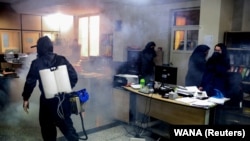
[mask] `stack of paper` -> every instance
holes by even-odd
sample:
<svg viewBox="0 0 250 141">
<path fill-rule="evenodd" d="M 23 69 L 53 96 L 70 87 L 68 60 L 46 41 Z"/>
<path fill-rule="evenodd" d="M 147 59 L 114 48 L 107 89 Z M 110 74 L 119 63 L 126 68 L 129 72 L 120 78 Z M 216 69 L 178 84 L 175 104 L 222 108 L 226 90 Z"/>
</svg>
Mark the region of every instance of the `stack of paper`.
<svg viewBox="0 0 250 141">
<path fill-rule="evenodd" d="M 224 104 L 225 102 L 226 101 L 230 99 L 228 98 L 219 98 L 211 97 L 207 99 L 209 100 L 207 101 L 212 102 L 218 104 Z"/>
<path fill-rule="evenodd" d="M 181 97 L 183 98 L 178 98 L 175 100 L 185 103 L 190 104 L 196 101 L 198 99 L 187 97 Z"/>
<path fill-rule="evenodd" d="M 191 103 L 191 105 L 201 107 L 205 107 L 203 108 L 214 106 L 215 104 L 215 103 L 205 100 L 201 100 L 197 99 L 195 102 Z"/>
<path fill-rule="evenodd" d="M 177 93 L 184 96 L 193 96 L 194 94 L 194 92 L 189 90 L 185 88 L 181 88 L 177 87 L 176 90 Z"/>
<path fill-rule="evenodd" d="M 185 87 L 186 89 L 187 90 L 194 93 L 196 92 L 200 92 L 200 90 L 195 86 L 187 86 Z"/>
<path fill-rule="evenodd" d="M 207 100 L 202 100 L 195 98 L 188 97 L 184 97 L 182 98 L 177 98 L 176 100 L 184 103 L 189 104 L 193 106 L 201 107 L 206 108 L 210 107 L 215 105 L 215 103 Z"/>
</svg>

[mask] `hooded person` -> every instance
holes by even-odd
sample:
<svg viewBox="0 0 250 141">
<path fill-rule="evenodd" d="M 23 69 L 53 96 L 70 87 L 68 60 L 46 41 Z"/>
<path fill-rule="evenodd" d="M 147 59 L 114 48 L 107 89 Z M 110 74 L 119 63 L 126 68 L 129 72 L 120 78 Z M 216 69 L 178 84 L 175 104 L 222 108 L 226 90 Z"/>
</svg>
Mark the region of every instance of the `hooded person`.
<svg viewBox="0 0 250 141">
<path fill-rule="evenodd" d="M 185 80 L 185 85 L 188 86 L 195 86 L 199 87 L 200 84 L 202 79 L 203 73 L 205 72 L 206 68 L 206 58 L 210 49 L 207 45 L 198 45 L 194 50 L 189 59 L 188 65 L 188 69 L 187 74 Z"/>
<path fill-rule="evenodd" d="M 155 46 L 156 46 L 155 42 L 151 41 L 147 43 L 145 47 L 142 51 L 140 57 L 140 73 L 141 77 L 145 79 L 147 85 L 147 83 L 154 80 L 154 68 L 155 66 L 154 59 L 156 56 Z"/>
<path fill-rule="evenodd" d="M 78 141 L 79 139 L 70 116 L 71 116 L 70 105 L 69 100 L 64 100 L 63 105 L 65 105 L 63 110 L 64 114 L 63 118 L 60 117 L 57 112 L 57 108 L 60 101 L 56 97 L 48 99 L 45 96 L 44 86 L 42 85 L 42 81 L 39 72 L 40 70 L 49 69 L 53 67 L 57 67 L 65 64 L 67 69 L 71 88 L 75 86 L 78 80 L 77 74 L 74 68 L 64 56 L 58 55 L 53 52 L 53 44 L 48 36 L 44 36 L 39 38 L 37 42 L 37 58 L 32 61 L 30 68 L 26 77 L 24 88 L 22 93 L 23 101 L 23 105 L 24 111 L 28 113 L 29 105 L 29 99 L 36 85 L 37 81 L 39 82 L 39 88 L 41 92 L 40 98 L 39 121 L 41 129 L 42 136 L 44 141 L 56 141 L 57 135 L 57 131 L 56 127 L 58 127 L 61 131 L 67 140 L 72 141 Z"/>
<path fill-rule="evenodd" d="M 228 56 L 227 49 L 227 48 L 224 43 L 219 43 L 214 46 L 214 52 L 211 57 L 210 57 L 206 63 L 206 70 L 204 73 L 199 89 L 207 92 L 208 96 L 213 96 L 216 94 L 215 90 L 219 90 L 222 94 L 226 94 L 227 89 L 228 73 L 230 69 L 230 60 Z"/>
</svg>

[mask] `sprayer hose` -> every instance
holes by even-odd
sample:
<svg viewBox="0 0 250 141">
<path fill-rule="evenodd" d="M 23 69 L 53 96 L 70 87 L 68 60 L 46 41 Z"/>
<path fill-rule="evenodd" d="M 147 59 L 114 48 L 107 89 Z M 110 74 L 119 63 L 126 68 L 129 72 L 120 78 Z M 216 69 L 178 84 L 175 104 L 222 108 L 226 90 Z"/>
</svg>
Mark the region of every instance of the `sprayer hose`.
<svg viewBox="0 0 250 141">
<path fill-rule="evenodd" d="M 78 138 L 81 140 L 87 140 L 88 138 L 84 125 L 82 114 L 80 112 L 80 116 L 82 125 L 83 132 L 85 136 L 85 138 Z"/>
</svg>

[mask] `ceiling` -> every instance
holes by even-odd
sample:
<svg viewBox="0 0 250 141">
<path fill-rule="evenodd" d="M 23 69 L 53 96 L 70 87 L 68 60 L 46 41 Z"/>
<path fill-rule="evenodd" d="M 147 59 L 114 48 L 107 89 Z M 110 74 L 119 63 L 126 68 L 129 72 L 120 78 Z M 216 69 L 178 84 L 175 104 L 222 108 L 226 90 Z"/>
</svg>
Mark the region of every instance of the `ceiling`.
<svg viewBox="0 0 250 141">
<path fill-rule="evenodd" d="M 191 1 L 193 0 L 0 0 L 0 2 L 9 3 L 14 10 L 19 13 L 28 14 L 47 14 L 59 12 L 66 14 L 75 15 L 80 15 L 93 13 L 97 13 L 101 11 L 105 5 L 111 4 L 115 4 L 140 5 L 144 5 L 142 6 L 149 5 L 164 4 L 176 2 Z"/>
</svg>

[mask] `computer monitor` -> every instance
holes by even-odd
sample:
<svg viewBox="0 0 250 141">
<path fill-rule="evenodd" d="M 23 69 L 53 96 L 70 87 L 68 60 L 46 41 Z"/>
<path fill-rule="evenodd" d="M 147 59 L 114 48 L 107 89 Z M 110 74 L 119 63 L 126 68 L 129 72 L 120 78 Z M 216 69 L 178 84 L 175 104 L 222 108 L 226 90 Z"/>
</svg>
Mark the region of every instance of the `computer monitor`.
<svg viewBox="0 0 250 141">
<path fill-rule="evenodd" d="M 164 66 L 155 66 L 155 73 L 154 78 L 155 76 L 155 81 L 160 82 L 164 84 L 171 84 L 176 85 L 177 83 L 177 69 L 176 67 L 172 67 L 166 66 L 162 65 Z"/>
</svg>

